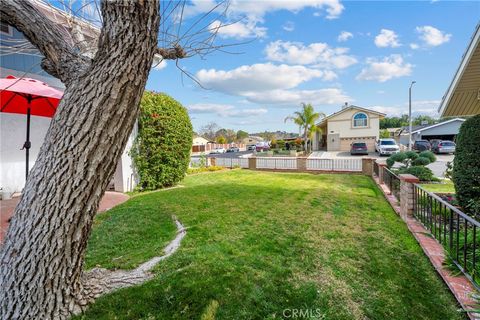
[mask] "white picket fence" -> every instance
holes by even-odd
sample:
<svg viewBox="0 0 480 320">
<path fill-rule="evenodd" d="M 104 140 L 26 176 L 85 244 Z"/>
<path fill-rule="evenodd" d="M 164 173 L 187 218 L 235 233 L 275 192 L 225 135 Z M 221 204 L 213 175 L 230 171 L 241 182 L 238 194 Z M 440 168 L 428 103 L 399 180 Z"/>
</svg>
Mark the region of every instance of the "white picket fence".
<svg viewBox="0 0 480 320">
<path fill-rule="evenodd" d="M 292 157 L 291 158 L 287 157 L 257 157 L 256 160 L 256 168 L 263 169 L 285 169 L 296 170 L 297 168 L 297 159 Z"/>
<path fill-rule="evenodd" d="M 235 167 L 248 168 L 248 158 L 216 158 L 215 161 L 215 165 L 218 166 L 226 167 L 231 168 Z"/>
<path fill-rule="evenodd" d="M 307 170 L 335 171 L 358 172 L 362 172 L 362 159 L 338 158 L 334 159 L 314 158 L 307 158 Z"/>
<path fill-rule="evenodd" d="M 362 172 L 362 158 L 337 158 L 333 159 L 319 158 L 306 158 L 306 168 L 308 171 L 353 172 Z M 256 168 L 259 169 L 298 170 L 298 160 L 294 157 L 256 157 Z M 236 167 L 249 168 L 248 158 L 215 158 L 215 165 L 231 168 Z"/>
</svg>

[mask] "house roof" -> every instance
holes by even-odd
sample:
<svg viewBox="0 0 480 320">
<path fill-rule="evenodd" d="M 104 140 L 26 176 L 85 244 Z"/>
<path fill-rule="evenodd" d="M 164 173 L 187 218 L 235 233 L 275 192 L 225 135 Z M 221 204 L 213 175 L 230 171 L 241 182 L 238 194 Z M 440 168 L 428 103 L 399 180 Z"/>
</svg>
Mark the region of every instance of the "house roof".
<svg viewBox="0 0 480 320">
<path fill-rule="evenodd" d="M 412 126 L 412 133 L 417 133 L 421 131 L 427 130 L 432 128 L 440 126 L 456 121 L 460 121 L 464 122 L 465 120 L 466 119 L 459 118 L 455 118 L 449 120 L 434 124 L 428 125 L 422 125 Z M 409 132 L 409 127 L 407 126 L 408 127 L 404 127 L 401 133 L 404 134 L 410 133 Z"/>
<path fill-rule="evenodd" d="M 460 64 L 443 98 L 438 110 L 441 116 L 468 116 L 480 114 L 480 23 L 479 23 L 463 56 Z"/>
<path fill-rule="evenodd" d="M 322 124 L 329 119 L 340 114 L 349 110 L 353 109 L 366 112 L 369 113 L 373 113 L 378 115 L 383 118 L 384 116 L 385 118 L 386 114 L 380 112 L 365 108 L 353 105 L 349 105 L 348 107 L 344 107 L 340 110 L 327 116 L 324 118 L 318 123 L 317 122 L 317 126 Z"/>
</svg>

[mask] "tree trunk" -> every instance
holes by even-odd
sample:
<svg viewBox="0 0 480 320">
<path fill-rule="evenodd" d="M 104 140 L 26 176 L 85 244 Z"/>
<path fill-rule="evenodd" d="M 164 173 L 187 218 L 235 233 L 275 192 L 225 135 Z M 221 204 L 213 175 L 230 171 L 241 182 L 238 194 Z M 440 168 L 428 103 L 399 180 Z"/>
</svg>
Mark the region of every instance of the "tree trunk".
<svg viewBox="0 0 480 320">
<path fill-rule="evenodd" d="M 81 277 L 86 247 L 92 224 L 99 202 L 105 191 L 137 117 L 140 100 L 142 96 L 156 47 L 159 21 L 159 1 L 146 0 L 126 1 L 103 1 L 102 8 L 104 25 L 101 34 L 96 55 L 87 67 L 77 66 L 77 73 L 61 73 L 66 86 L 64 96 L 52 121 L 34 168 L 30 173 L 19 204 L 16 208 L 3 246 L 0 250 L 0 319 L 65 319 L 75 312 L 79 312 L 89 302 L 84 293 Z M 21 6 L 22 1 L 2 2 L 1 12 L 10 24 L 14 15 L 8 16 L 6 12 L 16 6 Z M 49 60 L 47 65 L 54 65 L 59 71 L 65 61 L 54 61 L 54 53 L 40 49 Z M 31 41 L 40 48 L 38 44 L 28 30 L 22 30 Z M 37 17 L 39 12 L 27 13 Z M 36 41 L 50 41 L 47 39 L 37 39 Z M 34 28 L 25 24 L 25 28 Z"/>
</svg>

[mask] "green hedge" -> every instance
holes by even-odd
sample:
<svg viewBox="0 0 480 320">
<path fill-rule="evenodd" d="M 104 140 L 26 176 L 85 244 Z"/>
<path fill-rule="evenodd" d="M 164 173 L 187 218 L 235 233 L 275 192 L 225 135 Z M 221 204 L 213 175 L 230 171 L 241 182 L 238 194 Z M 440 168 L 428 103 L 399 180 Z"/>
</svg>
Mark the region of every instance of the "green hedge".
<svg viewBox="0 0 480 320">
<path fill-rule="evenodd" d="M 145 92 L 142 98 L 138 123 L 138 134 L 131 151 L 131 155 L 140 180 L 138 187 L 142 190 L 152 190 L 174 185 L 184 178 L 189 165 L 192 143 L 193 129 L 186 109 L 178 102 L 166 94 Z"/>
<path fill-rule="evenodd" d="M 473 202 L 480 202 L 480 161 L 479 157 L 480 153 L 480 115 L 476 115 L 463 123 L 457 136 L 455 158 L 453 166 L 452 176 L 458 200 L 460 205 L 465 208 Z"/>
</svg>

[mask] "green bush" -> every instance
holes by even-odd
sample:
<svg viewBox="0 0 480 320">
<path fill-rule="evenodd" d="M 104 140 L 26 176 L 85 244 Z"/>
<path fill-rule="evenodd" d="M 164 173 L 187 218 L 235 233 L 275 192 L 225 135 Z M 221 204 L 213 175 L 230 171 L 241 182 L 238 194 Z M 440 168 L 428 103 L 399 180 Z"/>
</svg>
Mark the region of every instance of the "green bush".
<svg viewBox="0 0 480 320">
<path fill-rule="evenodd" d="M 424 181 L 428 181 L 437 180 L 434 176 L 432 171 L 428 168 L 423 166 L 411 166 L 413 167 L 405 168 L 401 168 L 398 173 L 407 174 L 411 174 L 417 177 L 419 180 Z"/>
<path fill-rule="evenodd" d="M 405 152 L 399 152 L 388 157 L 386 161 L 387 162 L 387 166 L 390 168 L 394 165 L 395 162 L 399 162 L 403 163 L 407 158 L 407 156 Z"/>
<path fill-rule="evenodd" d="M 165 94 L 145 92 L 142 98 L 138 123 L 138 135 L 131 150 L 131 154 L 139 179 L 138 189 L 143 190 L 152 190 L 173 185 L 179 182 L 184 177 L 189 165 L 192 142 L 193 130 L 187 111 L 180 103 Z"/>
<path fill-rule="evenodd" d="M 433 152 L 429 151 L 422 151 L 421 153 L 420 151 L 419 157 L 423 157 L 429 159 L 430 163 L 432 163 L 436 161 L 436 157 Z"/>
<path fill-rule="evenodd" d="M 429 164 L 430 162 L 430 160 L 428 158 L 424 157 L 419 157 L 412 161 L 412 165 L 415 166 L 425 166 Z"/>
<path fill-rule="evenodd" d="M 480 150 L 480 115 L 476 115 L 463 123 L 457 136 L 456 143 L 456 149 L 455 160 L 453 166 L 452 176 L 458 200 L 460 205 L 465 209 L 470 204 L 472 199 L 474 202 L 480 201 L 480 162 L 479 158 Z"/>
<path fill-rule="evenodd" d="M 420 156 L 414 151 L 406 151 L 405 154 L 408 159 L 414 160 L 418 158 Z"/>
</svg>

